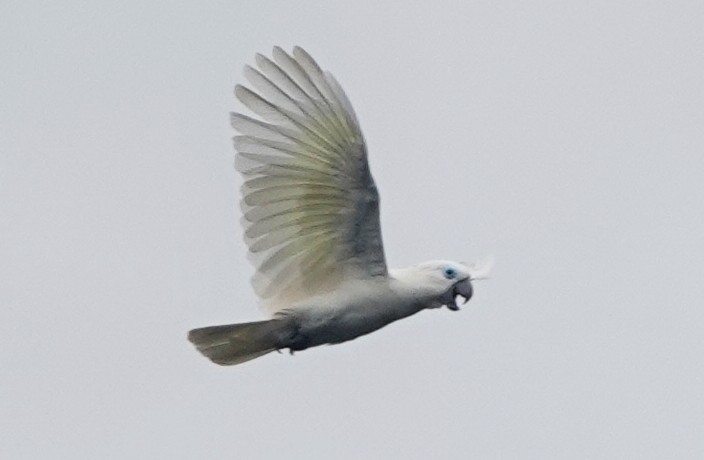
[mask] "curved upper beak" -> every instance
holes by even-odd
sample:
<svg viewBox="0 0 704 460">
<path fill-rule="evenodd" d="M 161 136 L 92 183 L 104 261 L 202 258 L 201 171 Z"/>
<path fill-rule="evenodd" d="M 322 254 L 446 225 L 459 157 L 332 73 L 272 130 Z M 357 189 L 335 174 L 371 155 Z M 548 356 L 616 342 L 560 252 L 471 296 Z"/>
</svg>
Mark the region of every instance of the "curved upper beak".
<svg viewBox="0 0 704 460">
<path fill-rule="evenodd" d="M 465 304 L 469 301 L 473 293 L 473 289 L 469 277 L 456 283 L 453 287 L 451 291 L 451 297 L 447 304 L 447 308 L 453 311 L 459 310 L 459 306 L 457 304 L 456 299 L 458 296 L 463 298 L 463 304 Z"/>
</svg>

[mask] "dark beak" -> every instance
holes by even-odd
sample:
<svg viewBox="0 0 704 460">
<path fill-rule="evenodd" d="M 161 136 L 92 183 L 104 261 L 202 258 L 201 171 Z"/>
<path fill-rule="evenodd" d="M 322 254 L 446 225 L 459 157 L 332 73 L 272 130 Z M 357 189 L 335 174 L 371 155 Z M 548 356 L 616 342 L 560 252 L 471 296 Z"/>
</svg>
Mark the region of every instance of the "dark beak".
<svg viewBox="0 0 704 460">
<path fill-rule="evenodd" d="M 459 295 L 463 300 L 463 304 L 466 304 L 471 298 L 473 293 L 473 289 L 469 278 L 457 282 L 452 288 L 450 292 L 451 294 L 450 299 L 448 299 L 447 308 L 453 311 L 458 311 L 459 307 L 457 304 L 456 300 Z"/>
</svg>

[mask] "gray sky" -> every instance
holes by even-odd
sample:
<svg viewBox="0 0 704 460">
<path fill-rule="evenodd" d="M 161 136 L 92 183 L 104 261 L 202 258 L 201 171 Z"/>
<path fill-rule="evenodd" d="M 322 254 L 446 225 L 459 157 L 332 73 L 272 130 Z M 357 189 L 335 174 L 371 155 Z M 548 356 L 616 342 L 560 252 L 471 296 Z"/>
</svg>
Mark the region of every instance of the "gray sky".
<svg viewBox="0 0 704 460">
<path fill-rule="evenodd" d="M 4 2 L 0 8 L 0 364 L 0 457 L 15 459 L 294 458 L 593 459 L 695 459 L 704 456 L 704 239 L 704 7 L 699 1 L 495 2 L 320 2 Z M 427 311 L 347 344 L 309 350 L 292 357 L 274 354 L 234 368 L 219 368 L 198 355 L 184 337 L 192 327 L 259 319 L 238 221 L 239 177 L 234 170 L 228 111 L 241 108 L 231 93 L 244 65 L 273 45 L 302 45 L 341 82 L 353 102 L 369 145 L 371 166 L 382 196 L 382 223 L 388 260 L 393 267 L 439 258 L 470 260 L 492 253 L 498 260 L 493 279 L 477 285 L 475 297 L 461 312 Z"/>
</svg>

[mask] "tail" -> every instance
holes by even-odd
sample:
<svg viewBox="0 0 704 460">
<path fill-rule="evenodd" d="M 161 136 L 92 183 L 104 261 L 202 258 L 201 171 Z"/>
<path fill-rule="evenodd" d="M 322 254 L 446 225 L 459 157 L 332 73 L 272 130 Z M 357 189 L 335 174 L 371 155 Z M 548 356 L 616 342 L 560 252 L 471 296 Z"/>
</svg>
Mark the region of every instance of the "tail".
<svg viewBox="0 0 704 460">
<path fill-rule="evenodd" d="M 270 320 L 256 322 L 206 327 L 192 330 L 188 333 L 188 340 L 205 356 L 215 363 L 221 365 L 233 365 L 251 360 L 281 348 L 281 341 L 286 323 L 278 320 Z"/>
</svg>

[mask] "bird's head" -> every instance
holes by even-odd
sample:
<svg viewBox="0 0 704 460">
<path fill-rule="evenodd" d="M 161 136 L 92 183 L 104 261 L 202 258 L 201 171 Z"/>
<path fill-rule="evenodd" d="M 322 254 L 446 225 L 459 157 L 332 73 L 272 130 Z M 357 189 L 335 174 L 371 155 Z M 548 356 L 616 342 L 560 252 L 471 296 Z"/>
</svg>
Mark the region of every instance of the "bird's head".
<svg viewBox="0 0 704 460">
<path fill-rule="evenodd" d="M 431 294 L 435 305 L 442 305 L 453 311 L 460 310 L 456 299 L 461 298 L 463 304 L 466 304 L 472 296 L 473 292 L 470 273 L 467 267 L 463 263 L 448 261 L 431 261 L 419 265 L 418 268 L 423 272 L 424 284 L 424 290 Z"/>
<path fill-rule="evenodd" d="M 493 259 L 490 258 L 480 263 L 470 265 L 465 263 L 443 260 L 425 262 L 410 268 L 403 270 L 402 278 L 414 285 L 415 291 L 422 302 L 426 304 L 428 309 L 444 306 L 453 311 L 459 310 L 458 297 L 465 305 L 473 295 L 472 281 L 485 278 L 493 265 Z"/>
<path fill-rule="evenodd" d="M 393 275 L 398 279 L 404 281 L 405 285 L 409 287 L 415 297 L 420 301 L 424 308 L 438 308 L 444 306 L 453 311 L 460 310 L 456 300 L 460 297 L 465 304 L 473 296 L 472 281 L 478 278 L 473 271 L 473 267 L 463 263 L 446 260 L 435 260 L 429 262 L 425 262 L 406 269 L 394 271 Z"/>
</svg>

